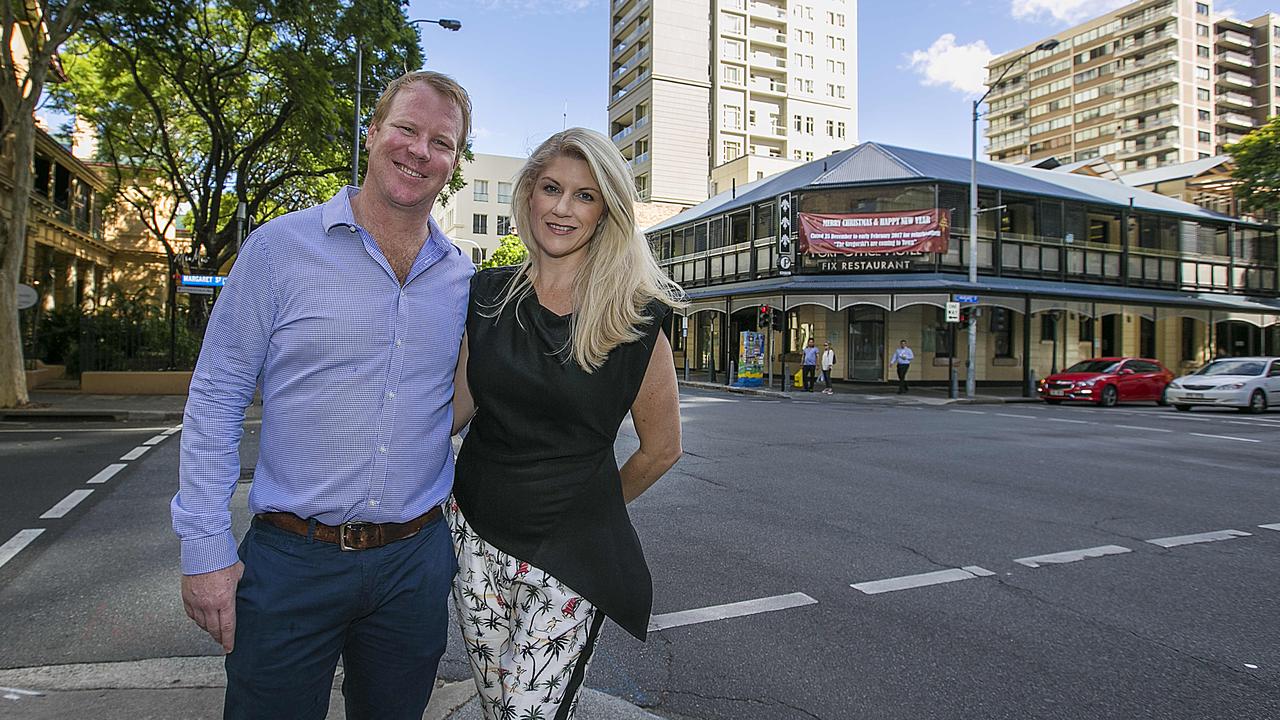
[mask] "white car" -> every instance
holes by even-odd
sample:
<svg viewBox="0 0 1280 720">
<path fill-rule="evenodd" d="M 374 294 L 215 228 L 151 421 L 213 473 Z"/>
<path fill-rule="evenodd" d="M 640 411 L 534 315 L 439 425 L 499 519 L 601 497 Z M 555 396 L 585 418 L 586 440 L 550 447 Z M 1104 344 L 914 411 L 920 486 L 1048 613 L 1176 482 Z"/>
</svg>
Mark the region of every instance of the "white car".
<svg viewBox="0 0 1280 720">
<path fill-rule="evenodd" d="M 1264 357 L 1239 357 L 1214 360 L 1192 374 L 1177 378 L 1168 385 L 1166 393 L 1167 402 L 1180 411 L 1188 411 L 1194 406 L 1233 407 L 1255 413 L 1265 412 L 1269 406 L 1280 405 L 1280 358 Z"/>
</svg>

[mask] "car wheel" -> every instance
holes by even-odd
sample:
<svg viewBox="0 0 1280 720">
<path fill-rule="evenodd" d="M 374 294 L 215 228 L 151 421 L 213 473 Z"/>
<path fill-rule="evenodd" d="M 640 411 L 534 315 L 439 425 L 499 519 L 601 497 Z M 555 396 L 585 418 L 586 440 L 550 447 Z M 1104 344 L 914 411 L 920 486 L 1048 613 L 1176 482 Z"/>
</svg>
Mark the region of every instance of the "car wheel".
<svg viewBox="0 0 1280 720">
<path fill-rule="evenodd" d="M 1167 393 L 1168 388 L 1167 385 L 1161 391 L 1159 399 L 1157 401 L 1158 406 L 1168 406 L 1169 404 Z"/>
<path fill-rule="evenodd" d="M 1177 404 L 1173 406 L 1178 411 L 1186 412 L 1191 410 L 1191 406 L 1186 404 Z"/>
<path fill-rule="evenodd" d="M 1100 405 L 1104 407 L 1113 407 L 1117 404 L 1118 398 L 1118 393 L 1116 387 L 1113 385 L 1109 385 L 1103 388 L 1100 398 Z"/>
<path fill-rule="evenodd" d="M 1260 390 L 1255 390 L 1251 396 L 1247 411 L 1254 414 L 1259 414 L 1265 412 L 1268 406 L 1264 393 Z"/>
</svg>

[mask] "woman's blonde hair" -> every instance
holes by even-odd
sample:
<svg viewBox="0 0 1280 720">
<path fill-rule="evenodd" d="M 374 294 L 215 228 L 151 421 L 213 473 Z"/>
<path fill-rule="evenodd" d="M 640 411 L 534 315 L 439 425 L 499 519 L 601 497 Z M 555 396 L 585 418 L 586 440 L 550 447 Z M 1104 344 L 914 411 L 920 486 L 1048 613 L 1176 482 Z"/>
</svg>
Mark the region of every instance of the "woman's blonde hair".
<svg viewBox="0 0 1280 720">
<path fill-rule="evenodd" d="M 511 206 L 519 234 L 530 251 L 512 277 L 489 317 L 498 317 L 510 303 L 519 303 L 530 294 L 539 271 L 531 235 L 535 221 L 530 214 L 530 201 L 536 185 L 549 163 L 561 156 L 585 160 L 600 190 L 605 207 L 601 220 L 586 247 L 587 257 L 574 279 L 571 331 L 567 349 L 572 360 L 589 373 L 601 366 L 615 347 L 642 338 L 644 325 L 651 321 L 643 311 L 655 299 L 675 309 L 687 306 L 682 289 L 661 271 L 635 221 L 635 204 L 638 200 L 629 167 L 611 141 L 598 132 L 575 126 L 551 136 L 534 151 L 516 177 Z"/>
</svg>

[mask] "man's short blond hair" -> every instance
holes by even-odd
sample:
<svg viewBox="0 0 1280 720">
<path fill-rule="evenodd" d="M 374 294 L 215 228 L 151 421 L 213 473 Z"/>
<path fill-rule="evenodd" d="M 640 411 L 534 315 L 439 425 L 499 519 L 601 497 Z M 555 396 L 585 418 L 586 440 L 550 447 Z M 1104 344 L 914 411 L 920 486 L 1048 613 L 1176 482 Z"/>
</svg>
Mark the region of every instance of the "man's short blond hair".
<svg viewBox="0 0 1280 720">
<path fill-rule="evenodd" d="M 421 70 L 406 73 L 390 82 L 377 101 L 371 121 L 372 125 L 381 125 L 389 110 L 394 97 L 405 87 L 415 83 L 424 83 L 451 100 L 459 110 L 462 119 L 460 135 L 457 140 L 455 161 L 460 160 L 471 131 L 472 104 L 468 94 L 462 86 L 449 75 L 433 71 Z"/>
</svg>

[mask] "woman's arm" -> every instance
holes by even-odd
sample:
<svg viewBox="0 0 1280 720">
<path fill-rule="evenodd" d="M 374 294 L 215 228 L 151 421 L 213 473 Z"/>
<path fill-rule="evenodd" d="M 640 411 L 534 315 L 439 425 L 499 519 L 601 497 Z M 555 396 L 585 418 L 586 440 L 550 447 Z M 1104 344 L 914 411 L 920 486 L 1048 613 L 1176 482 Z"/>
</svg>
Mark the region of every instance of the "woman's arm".
<svg viewBox="0 0 1280 720">
<path fill-rule="evenodd" d="M 454 381 L 454 393 L 452 402 L 453 414 L 453 424 L 451 434 L 455 435 L 463 429 L 470 421 L 476 410 L 473 397 L 470 391 L 467 376 L 467 363 L 469 355 L 468 338 L 465 332 L 464 333 L 459 352 Z"/>
<path fill-rule="evenodd" d="M 631 415 L 641 445 L 620 468 L 624 501 L 629 503 L 644 492 L 672 467 L 682 454 L 678 390 L 671 346 L 664 333 L 659 331 L 640 390 L 631 408 Z"/>
</svg>

